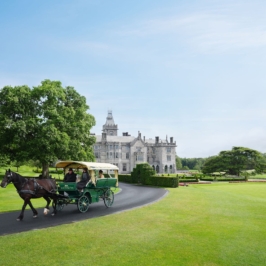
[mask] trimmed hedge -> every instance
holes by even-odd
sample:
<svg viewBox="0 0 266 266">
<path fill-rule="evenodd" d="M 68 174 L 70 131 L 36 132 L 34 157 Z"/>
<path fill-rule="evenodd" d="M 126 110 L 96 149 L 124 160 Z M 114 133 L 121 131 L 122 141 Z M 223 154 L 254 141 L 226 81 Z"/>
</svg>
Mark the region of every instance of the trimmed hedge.
<svg viewBox="0 0 266 266">
<path fill-rule="evenodd" d="M 154 175 L 156 174 L 152 167 L 148 164 L 146 163 L 142 163 L 144 164 L 139 164 L 135 167 L 131 173 L 131 175 L 124 175 L 120 174 L 117 179 L 122 182 L 139 184 L 146 185 L 154 186 L 167 187 L 178 187 L 179 185 L 179 177 L 162 176 L 158 176 Z"/>
<path fill-rule="evenodd" d="M 131 175 L 121 174 L 119 174 L 118 177 L 118 181 L 124 182 L 127 183 L 133 183 Z"/>
<path fill-rule="evenodd" d="M 149 177 L 142 177 L 142 181 L 141 184 L 144 185 L 156 186 L 165 187 L 178 187 L 179 185 L 179 178 L 177 177 L 167 177 L 155 176 L 151 176 Z M 119 175 L 118 178 L 119 181 L 127 183 L 140 184 L 140 182 L 135 182 L 137 181 L 133 179 L 131 175 Z"/>
</svg>

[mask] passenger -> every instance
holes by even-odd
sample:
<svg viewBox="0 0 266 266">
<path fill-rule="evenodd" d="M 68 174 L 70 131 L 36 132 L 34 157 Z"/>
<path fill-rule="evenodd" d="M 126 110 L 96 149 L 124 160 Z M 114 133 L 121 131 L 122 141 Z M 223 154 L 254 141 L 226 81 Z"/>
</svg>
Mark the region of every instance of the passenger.
<svg viewBox="0 0 266 266">
<path fill-rule="evenodd" d="M 83 172 L 81 176 L 80 182 L 77 183 L 77 189 L 81 191 L 86 185 L 86 184 L 90 181 L 91 177 L 88 172 L 88 170 L 89 169 L 85 168 L 84 167 Z"/>
<path fill-rule="evenodd" d="M 72 168 L 70 168 L 69 167 L 68 172 L 65 176 L 64 178 L 64 182 L 76 182 L 76 174 L 74 173 Z"/>
<path fill-rule="evenodd" d="M 101 170 L 99 170 L 99 178 L 104 178 L 103 171 Z"/>
</svg>

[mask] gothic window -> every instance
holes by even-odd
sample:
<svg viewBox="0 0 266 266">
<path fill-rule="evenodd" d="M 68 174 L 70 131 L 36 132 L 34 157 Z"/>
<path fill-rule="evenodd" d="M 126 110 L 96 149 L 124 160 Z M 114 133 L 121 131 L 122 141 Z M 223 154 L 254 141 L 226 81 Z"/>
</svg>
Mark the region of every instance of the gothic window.
<svg viewBox="0 0 266 266">
<path fill-rule="evenodd" d="M 126 155 L 126 159 L 129 159 L 129 152 L 127 152 Z"/>
<path fill-rule="evenodd" d="M 168 166 L 166 165 L 164 170 L 166 174 L 167 172 L 168 174 Z"/>
<path fill-rule="evenodd" d="M 171 147 L 167 147 L 167 149 L 166 147 L 167 153 L 171 153 Z"/>
<path fill-rule="evenodd" d="M 159 173 L 159 166 L 157 164 L 156 168 L 156 172 Z"/>
<path fill-rule="evenodd" d="M 119 153 L 117 151 L 115 154 L 115 158 L 119 158 Z"/>
<path fill-rule="evenodd" d="M 143 161 L 143 154 L 142 153 L 138 153 L 136 157 L 136 161 Z"/>
<path fill-rule="evenodd" d="M 167 155 L 167 161 L 171 161 L 171 155 Z"/>
</svg>

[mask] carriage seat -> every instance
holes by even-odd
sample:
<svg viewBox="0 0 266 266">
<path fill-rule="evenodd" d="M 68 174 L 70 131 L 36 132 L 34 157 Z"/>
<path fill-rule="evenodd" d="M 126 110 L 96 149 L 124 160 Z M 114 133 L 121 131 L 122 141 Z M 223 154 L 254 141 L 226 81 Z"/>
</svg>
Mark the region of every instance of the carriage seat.
<svg viewBox="0 0 266 266">
<path fill-rule="evenodd" d="M 98 179 L 96 183 L 96 187 L 98 188 L 105 187 L 116 187 L 117 181 L 117 179 L 115 178 L 100 178 L 102 179 Z"/>
</svg>

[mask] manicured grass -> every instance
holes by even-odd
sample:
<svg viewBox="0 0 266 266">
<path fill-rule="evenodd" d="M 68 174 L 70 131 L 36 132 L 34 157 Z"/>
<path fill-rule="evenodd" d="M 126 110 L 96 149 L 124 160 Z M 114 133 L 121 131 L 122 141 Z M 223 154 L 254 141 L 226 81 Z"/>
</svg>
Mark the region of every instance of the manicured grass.
<svg viewBox="0 0 266 266">
<path fill-rule="evenodd" d="M 221 265 L 228 266 L 265 265 L 266 233 L 265 221 L 266 215 L 266 185 L 261 183 L 224 184 L 218 183 L 209 185 L 191 185 L 184 187 L 169 189 L 170 193 L 160 201 L 148 206 L 113 215 L 45 229 L 0 237 L 0 245 L 3 249 L 0 258 L 1 265 L 31 264 L 46 265 L 162 265 L 200 265 Z"/>
<path fill-rule="evenodd" d="M 249 179 L 266 179 L 266 174 L 265 173 L 263 174 L 258 174 L 254 176 L 250 176 Z"/>
</svg>

